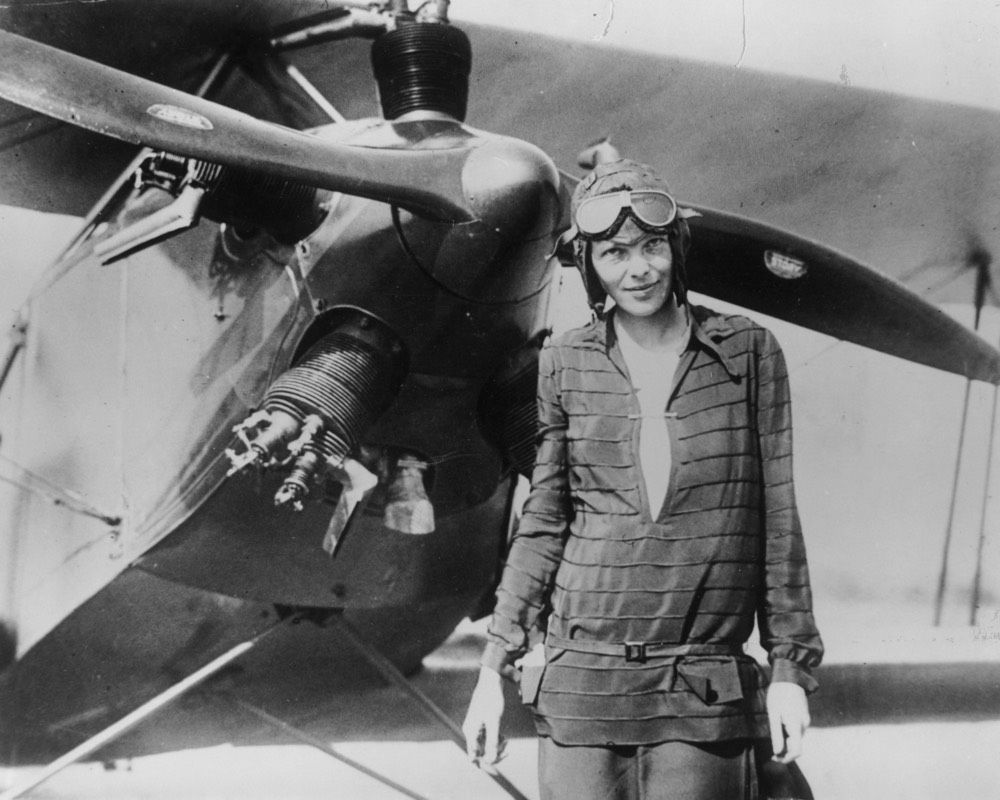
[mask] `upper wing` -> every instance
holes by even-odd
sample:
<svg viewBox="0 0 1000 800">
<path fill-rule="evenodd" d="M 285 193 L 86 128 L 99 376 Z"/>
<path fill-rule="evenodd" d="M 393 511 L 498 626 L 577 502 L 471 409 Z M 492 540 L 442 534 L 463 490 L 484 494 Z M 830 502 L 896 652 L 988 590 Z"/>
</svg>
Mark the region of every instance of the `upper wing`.
<svg viewBox="0 0 1000 800">
<path fill-rule="evenodd" d="M 482 126 L 516 134 L 540 145 L 565 165 L 595 132 L 624 131 L 630 154 L 668 167 L 685 191 L 730 209 L 752 208 L 754 215 L 850 251 L 936 301 L 972 299 L 970 246 L 985 257 L 1000 243 L 990 219 L 997 201 L 980 176 L 1000 168 L 1000 140 L 993 114 L 875 93 L 836 91 L 809 81 L 743 73 L 661 57 L 603 49 L 554 47 L 551 41 L 515 33 L 471 29 L 477 62 L 470 116 Z M 837 252 L 765 225 L 707 209 L 695 228 L 693 289 L 912 360 L 991 381 L 998 380 L 997 353 L 906 289 Z M 301 54 L 303 67 L 321 90 L 356 109 L 366 107 L 360 97 L 372 95 L 369 79 L 360 80 L 365 48 L 346 42 Z M 192 32 L 192 42 L 164 38 L 173 62 L 188 65 L 228 41 L 217 13 L 202 17 L 182 0 L 157 0 L 148 7 L 154 18 L 173 11 L 178 19 L 173 29 Z M 244 4 L 232 0 L 219 6 L 232 14 L 232 30 L 249 40 L 284 22 L 263 2 Z M 799 278 L 780 277 L 765 266 L 766 251 L 803 261 L 807 271 Z M 78 10 L 82 41 L 94 45 L 97 15 Z M 115 4 L 126 23 L 143 13 L 135 3 Z M 281 6 L 285 15 L 315 11 L 315 2 Z M 892 143 L 905 134 L 915 145 L 902 151 Z M 913 155 L 918 143 L 935 157 Z M 311 150 L 299 160 L 308 168 L 314 156 Z M 116 59 L 128 48 L 111 47 Z"/>
<path fill-rule="evenodd" d="M 689 284 L 693 290 L 841 339 L 925 365 L 996 384 L 1000 382 L 1000 352 L 932 304 L 891 279 L 830 248 L 746 218 L 699 207 L 700 216 L 690 220 L 693 241 L 688 267 Z"/>
</svg>

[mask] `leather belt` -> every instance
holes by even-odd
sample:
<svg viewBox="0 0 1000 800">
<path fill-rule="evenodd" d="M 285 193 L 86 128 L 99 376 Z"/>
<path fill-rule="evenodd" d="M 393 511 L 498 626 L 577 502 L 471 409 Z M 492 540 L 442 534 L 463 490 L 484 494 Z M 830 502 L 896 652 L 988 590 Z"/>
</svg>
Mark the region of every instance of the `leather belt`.
<svg viewBox="0 0 1000 800">
<path fill-rule="evenodd" d="M 555 648 L 580 652 L 623 657 L 626 662 L 645 662 L 648 658 L 663 657 L 743 655 L 742 646 L 735 644 L 722 644 L 694 643 L 680 644 L 656 641 L 650 642 L 631 641 L 619 642 L 606 642 L 593 640 L 567 639 L 550 634 L 546 638 L 546 644 Z"/>
</svg>

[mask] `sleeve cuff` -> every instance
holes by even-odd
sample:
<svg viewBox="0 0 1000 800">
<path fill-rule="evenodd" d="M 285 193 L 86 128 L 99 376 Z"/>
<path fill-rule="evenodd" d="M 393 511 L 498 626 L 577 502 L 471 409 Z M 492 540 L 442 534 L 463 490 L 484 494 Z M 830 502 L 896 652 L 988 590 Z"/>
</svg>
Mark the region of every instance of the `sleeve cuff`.
<svg viewBox="0 0 1000 800">
<path fill-rule="evenodd" d="M 481 666 L 492 669 L 497 672 L 506 677 L 510 676 L 514 670 L 513 663 L 519 656 L 520 654 L 516 652 L 510 652 L 500 645 L 494 642 L 487 642 L 480 660 Z"/>
<path fill-rule="evenodd" d="M 794 661 L 788 659 L 776 658 L 772 664 L 771 682 L 786 682 L 793 683 L 801 687 L 809 695 L 818 689 L 818 683 L 808 670 L 804 668 Z"/>
</svg>

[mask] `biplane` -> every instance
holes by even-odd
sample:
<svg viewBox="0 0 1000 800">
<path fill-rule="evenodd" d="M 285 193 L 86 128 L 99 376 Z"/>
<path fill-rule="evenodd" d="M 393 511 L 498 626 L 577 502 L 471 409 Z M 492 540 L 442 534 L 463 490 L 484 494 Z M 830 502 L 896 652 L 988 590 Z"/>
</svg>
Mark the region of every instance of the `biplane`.
<svg viewBox="0 0 1000 800">
<path fill-rule="evenodd" d="M 25 0 L 0 7 L 0 200 L 7 204 L 83 217 L 79 231 L 36 282 L 14 323 L 0 369 L 0 548 L 0 758 L 11 764 L 42 762 L 90 740 L 144 704 L 258 646 L 258 663 L 280 661 L 297 625 L 308 625 L 342 674 L 357 668 L 354 656 L 408 674 L 465 618 L 487 612 L 516 504 L 517 485 L 533 458 L 535 366 L 567 255 L 556 247 L 584 146 L 611 125 L 631 155 L 665 162 L 694 209 L 691 289 L 702 295 L 973 381 L 1000 384 L 999 351 L 934 305 L 972 283 L 978 309 L 989 300 L 996 197 L 981 176 L 997 164 L 983 109 L 949 108 L 950 139 L 924 102 L 788 78 L 779 92 L 758 74 L 529 36 L 510 30 L 451 23 L 448 1 L 404 2 L 119 0 L 52 5 Z M 872 140 L 890 122 L 915 142 Z M 581 157 L 592 162 L 608 149 L 597 145 Z"/>
</svg>

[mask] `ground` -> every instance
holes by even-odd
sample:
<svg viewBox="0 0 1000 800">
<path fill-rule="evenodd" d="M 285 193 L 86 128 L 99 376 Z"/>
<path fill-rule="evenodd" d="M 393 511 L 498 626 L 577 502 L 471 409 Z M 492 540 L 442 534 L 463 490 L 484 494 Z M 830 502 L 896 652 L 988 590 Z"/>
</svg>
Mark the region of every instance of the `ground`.
<svg viewBox="0 0 1000 800">
<path fill-rule="evenodd" d="M 977 698 L 997 687 L 995 659 L 976 649 L 984 643 L 972 638 L 947 668 L 947 684 L 937 687 L 937 701 L 878 701 L 857 686 L 854 693 L 864 708 L 851 710 L 842 686 L 829 686 L 831 696 L 808 735 L 801 765 L 819 800 L 881 800 L 885 798 L 995 800 L 1000 782 L 1000 719 L 993 702 L 983 705 Z M 118 746 L 117 753 L 169 742 L 170 752 L 72 766 L 26 796 L 54 800 L 307 800 L 332 797 L 366 800 L 393 800 L 404 795 L 255 720 L 243 719 L 219 697 L 191 698 L 147 721 Z M 369 690 L 347 698 L 341 694 L 315 698 L 308 714 L 298 707 L 292 716 L 303 729 L 355 760 L 408 787 L 416 796 L 438 800 L 499 799 L 508 796 L 487 777 L 467 763 L 460 749 L 398 689 L 374 683 Z M 476 655 L 482 643 L 482 623 L 463 625 L 441 649 L 428 658 L 414 682 L 459 722 L 476 676 Z M 512 696 L 508 754 L 501 771 L 528 797 L 535 799 L 535 745 L 528 718 Z M 912 674 L 927 674 L 944 666 L 911 664 L 904 647 L 894 671 L 901 687 L 912 686 Z M 198 746 L 221 726 L 231 726 L 236 744 Z M 0 771 L 0 785 L 8 787 L 36 773 L 39 767 Z M 286 684 L 271 700 L 269 711 L 278 715 L 288 704 L 289 688 Z M 830 676 L 843 676 L 859 665 L 835 663 Z M 885 679 L 880 665 L 867 664 L 872 683 Z M 933 656 L 933 645 L 921 645 L 921 653 Z"/>
</svg>

